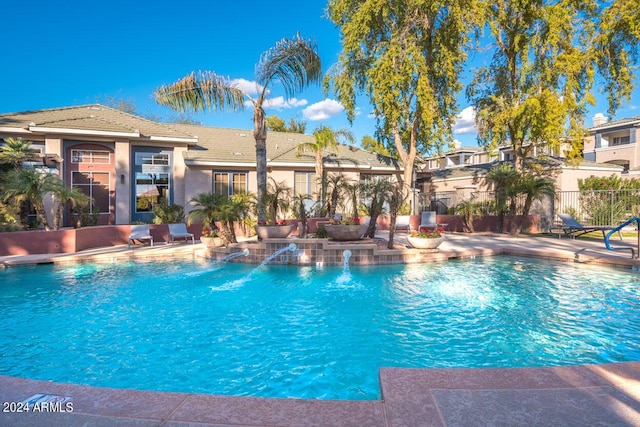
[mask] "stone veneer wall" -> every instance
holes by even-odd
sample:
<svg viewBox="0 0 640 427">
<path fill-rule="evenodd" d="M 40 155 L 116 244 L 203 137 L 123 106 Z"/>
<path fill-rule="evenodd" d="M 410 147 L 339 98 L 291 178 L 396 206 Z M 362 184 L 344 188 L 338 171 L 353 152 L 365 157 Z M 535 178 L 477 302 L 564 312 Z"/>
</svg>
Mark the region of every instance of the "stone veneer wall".
<svg viewBox="0 0 640 427">
<path fill-rule="evenodd" d="M 292 251 L 286 250 L 268 262 L 269 264 L 307 266 L 338 266 L 344 264 L 344 250 L 351 250 L 349 265 L 367 265 L 413 263 L 425 262 L 425 258 L 431 258 L 439 250 L 429 249 L 424 250 L 410 249 L 396 249 L 390 250 L 380 248 L 369 239 L 351 242 L 336 242 L 326 239 L 302 239 L 289 238 L 285 239 L 267 239 L 261 242 L 245 242 L 231 245 L 227 248 L 211 248 L 208 254 L 210 258 L 220 260 L 229 254 L 241 252 L 245 249 L 249 250 L 248 257 L 240 256 L 232 259 L 228 262 L 234 262 L 259 264 L 276 252 L 287 247 L 293 242 L 296 246 L 296 250 Z"/>
</svg>

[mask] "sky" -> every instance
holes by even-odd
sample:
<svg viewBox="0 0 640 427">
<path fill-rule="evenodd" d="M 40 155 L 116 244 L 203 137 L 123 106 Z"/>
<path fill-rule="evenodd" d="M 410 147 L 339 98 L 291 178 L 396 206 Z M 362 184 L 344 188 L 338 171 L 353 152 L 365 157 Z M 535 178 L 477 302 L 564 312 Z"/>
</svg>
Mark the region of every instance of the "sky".
<svg viewBox="0 0 640 427">
<path fill-rule="evenodd" d="M 137 114 L 166 121 L 177 117 L 177 113 L 154 102 L 152 92 L 159 86 L 172 83 L 193 71 L 208 70 L 236 81 L 248 88 L 254 88 L 255 68 L 261 54 L 284 37 L 292 37 L 297 33 L 316 41 L 325 73 L 337 60 L 341 49 L 339 30 L 323 15 L 327 0 L 271 0 L 267 2 L 240 0 L 229 2 L 198 0 L 185 1 L 149 0 L 72 0 L 59 2 L 48 0 L 10 0 L 3 5 L 3 62 L 0 68 L 0 113 L 5 113 L 71 106 L 120 99 L 134 105 Z M 359 99 L 356 119 L 350 124 L 342 107 L 334 94 L 323 92 L 321 85 L 308 88 L 292 99 L 286 100 L 280 87 L 275 83 L 271 88 L 272 101 L 266 110 L 267 115 L 274 114 L 288 121 L 290 117 L 307 122 L 307 134 L 320 125 L 350 130 L 359 144 L 364 135 L 374 135 L 376 123 L 366 98 Z M 249 107 L 243 112 L 208 112 L 188 115 L 207 126 L 252 129 L 252 115 Z M 459 94 L 460 115 L 454 129 L 456 139 L 466 146 L 477 146 L 472 110 L 463 95 Z M 629 103 L 624 103 L 613 118 L 639 116 L 640 91 L 637 87 Z M 606 113 L 607 105 L 603 96 L 597 96 L 597 103 L 587 114 L 586 122 L 589 126 L 594 113 Z M 472 59 L 475 64 L 490 60 L 476 53 Z M 470 78 L 472 64 L 465 70 L 464 79 Z"/>
</svg>

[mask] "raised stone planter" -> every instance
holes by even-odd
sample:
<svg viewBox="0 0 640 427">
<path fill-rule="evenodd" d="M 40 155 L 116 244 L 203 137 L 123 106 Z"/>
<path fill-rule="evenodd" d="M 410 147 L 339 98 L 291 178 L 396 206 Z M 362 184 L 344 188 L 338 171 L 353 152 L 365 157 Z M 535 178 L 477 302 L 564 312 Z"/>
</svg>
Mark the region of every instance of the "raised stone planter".
<svg viewBox="0 0 640 427">
<path fill-rule="evenodd" d="M 407 240 L 412 247 L 419 249 L 435 249 L 444 241 L 444 237 L 428 238 L 423 238 L 417 237 L 407 236 Z"/>
<path fill-rule="evenodd" d="M 326 225 L 325 228 L 330 238 L 334 240 L 341 241 L 359 240 L 362 238 L 368 227 L 365 223 L 361 225 Z"/>
<path fill-rule="evenodd" d="M 213 247 L 219 247 L 223 246 L 223 239 L 220 237 L 208 237 L 202 236 L 201 235 L 200 240 L 205 246 L 210 248 Z"/>
<path fill-rule="evenodd" d="M 285 238 L 289 236 L 294 229 L 294 225 L 284 225 L 282 226 L 255 226 L 256 233 L 260 239 L 275 238 Z"/>
</svg>

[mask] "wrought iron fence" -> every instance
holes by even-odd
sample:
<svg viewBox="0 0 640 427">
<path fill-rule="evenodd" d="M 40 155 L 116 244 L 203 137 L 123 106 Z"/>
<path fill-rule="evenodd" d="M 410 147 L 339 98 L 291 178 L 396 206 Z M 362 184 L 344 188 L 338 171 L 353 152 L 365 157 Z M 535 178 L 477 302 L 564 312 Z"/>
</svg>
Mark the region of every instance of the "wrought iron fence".
<svg viewBox="0 0 640 427">
<path fill-rule="evenodd" d="M 570 214 L 581 223 L 586 225 L 607 226 L 614 226 L 623 222 L 632 217 L 640 216 L 640 190 L 590 190 L 588 191 L 567 191 L 559 192 L 556 196 L 555 213 L 566 213 Z"/>
<path fill-rule="evenodd" d="M 557 213 L 569 213 L 578 221 L 584 225 L 607 226 L 615 226 L 632 217 L 640 216 L 640 190 L 590 190 L 588 191 L 565 191 L 557 192 L 552 200 L 545 202 L 536 202 L 531 212 L 543 216 L 543 222 L 549 226 L 558 222 Z M 495 214 L 495 193 L 486 191 L 464 193 L 452 191 L 427 194 L 420 194 L 418 200 L 419 211 L 428 210 L 434 210 L 441 214 L 454 213 L 455 207 L 464 201 L 471 201 L 480 205 L 482 214 Z M 525 196 L 517 198 L 517 209 L 521 211 Z"/>
</svg>

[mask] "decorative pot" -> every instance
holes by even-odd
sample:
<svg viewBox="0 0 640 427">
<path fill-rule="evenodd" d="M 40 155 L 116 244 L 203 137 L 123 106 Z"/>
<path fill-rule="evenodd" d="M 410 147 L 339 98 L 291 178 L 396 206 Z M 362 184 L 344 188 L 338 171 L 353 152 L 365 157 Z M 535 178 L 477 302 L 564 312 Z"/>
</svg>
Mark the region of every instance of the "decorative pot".
<svg viewBox="0 0 640 427">
<path fill-rule="evenodd" d="M 419 249 L 434 249 L 438 247 L 444 241 L 444 237 L 427 238 L 423 238 L 417 237 L 407 236 L 407 240 L 412 247 Z"/>
<path fill-rule="evenodd" d="M 293 225 L 285 225 L 281 226 L 255 226 L 255 230 L 257 234 L 260 239 L 277 238 L 286 238 L 293 231 L 294 227 Z"/>
<path fill-rule="evenodd" d="M 208 237 L 202 236 L 201 235 L 200 240 L 205 246 L 210 248 L 215 247 L 219 247 L 223 246 L 223 239 L 220 237 Z"/>
<path fill-rule="evenodd" d="M 325 228 L 328 234 L 331 239 L 339 241 L 343 241 L 358 240 L 362 238 L 368 227 L 365 223 L 360 225 L 326 225 Z"/>
</svg>

